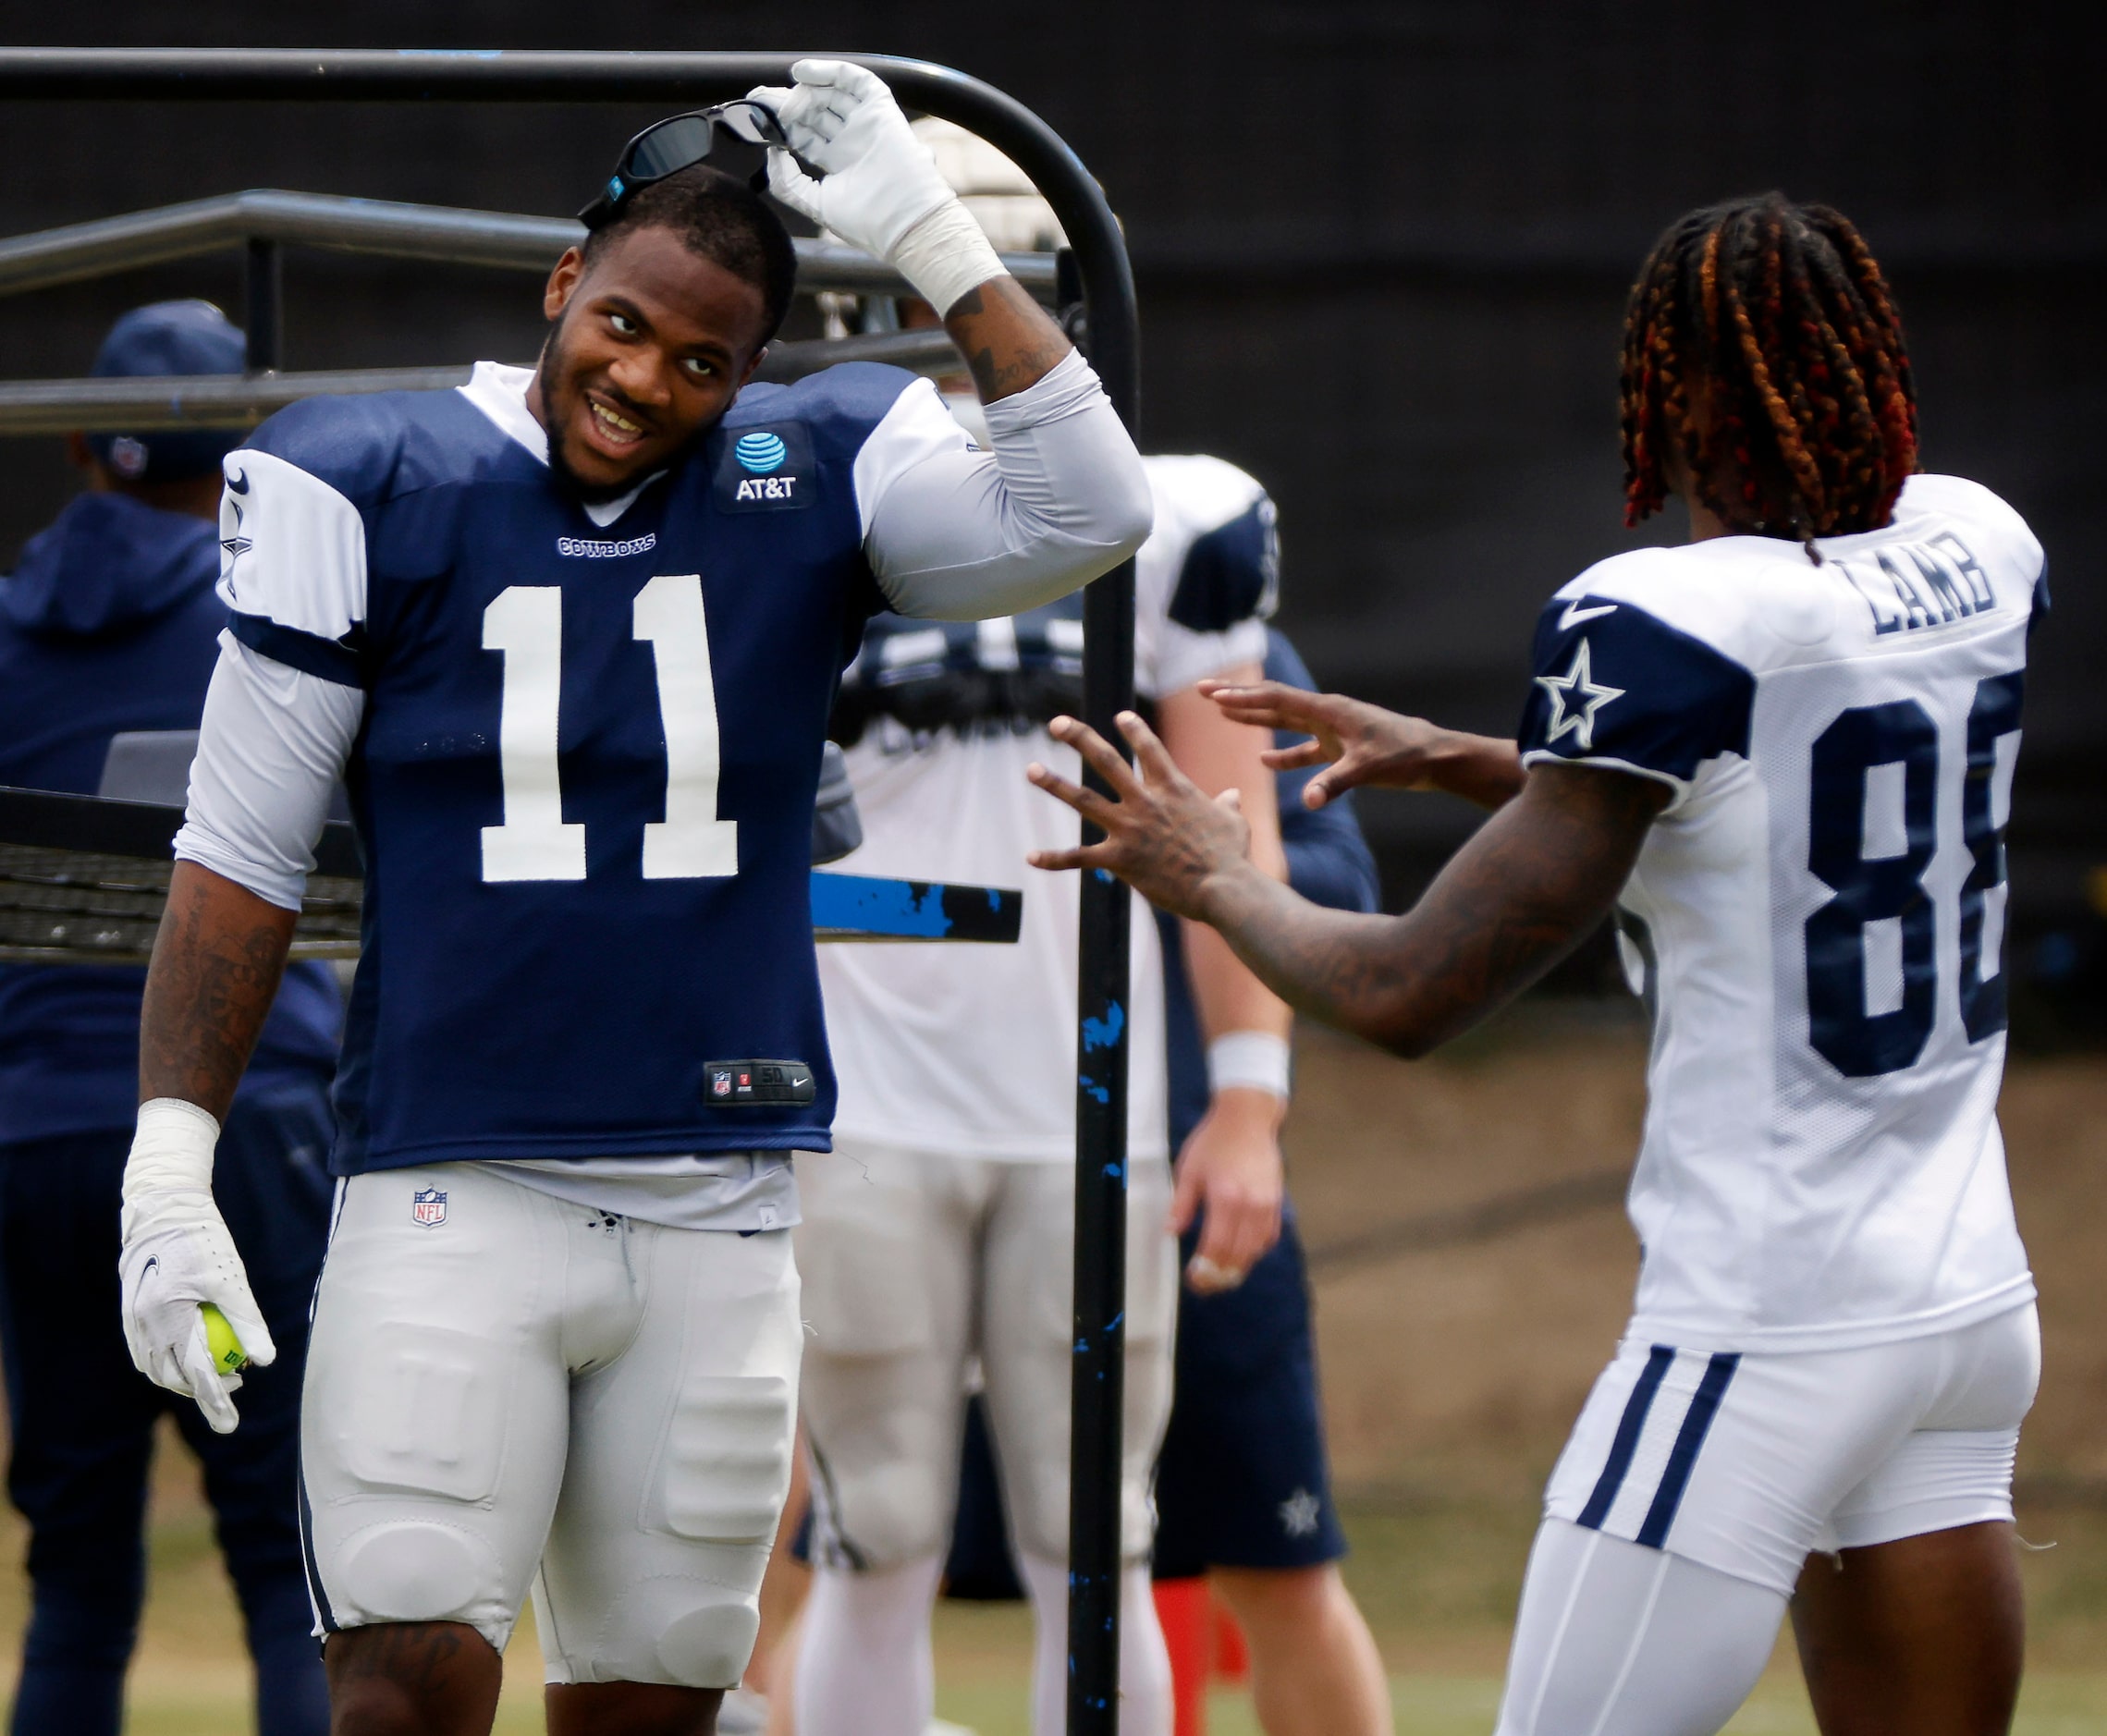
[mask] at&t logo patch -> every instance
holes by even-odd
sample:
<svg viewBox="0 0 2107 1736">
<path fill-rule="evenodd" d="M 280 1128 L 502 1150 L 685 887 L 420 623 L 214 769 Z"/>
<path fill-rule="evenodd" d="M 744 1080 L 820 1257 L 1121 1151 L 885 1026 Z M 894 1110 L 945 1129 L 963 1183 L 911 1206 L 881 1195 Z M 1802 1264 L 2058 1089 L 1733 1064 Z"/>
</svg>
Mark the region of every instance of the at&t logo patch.
<svg viewBox="0 0 2107 1736">
<path fill-rule="evenodd" d="M 813 456 L 810 434 L 802 423 L 791 422 L 742 431 L 727 444 L 717 466 L 712 494 L 720 509 L 737 512 L 793 510 L 810 505 L 813 489 Z"/>
</svg>

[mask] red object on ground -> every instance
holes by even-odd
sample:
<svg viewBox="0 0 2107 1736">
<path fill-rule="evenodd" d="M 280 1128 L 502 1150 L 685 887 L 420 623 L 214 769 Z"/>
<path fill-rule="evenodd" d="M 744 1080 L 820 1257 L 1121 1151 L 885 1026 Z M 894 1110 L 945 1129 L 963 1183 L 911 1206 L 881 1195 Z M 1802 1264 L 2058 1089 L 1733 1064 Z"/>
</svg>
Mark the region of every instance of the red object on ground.
<svg viewBox="0 0 2107 1736">
<path fill-rule="evenodd" d="M 1213 1602 L 1206 1577 L 1155 1581 L 1153 1587 L 1154 1602 L 1168 1647 L 1174 1690 L 1174 1736 L 1206 1736 L 1207 1689 L 1216 1644 Z"/>
<path fill-rule="evenodd" d="M 1241 1685 L 1249 1681 L 1250 1663 L 1246 1638 L 1233 1615 L 1225 1605 L 1215 1602 L 1212 1606 L 1212 1657 L 1213 1675 L 1225 1682 Z"/>
<path fill-rule="evenodd" d="M 1154 1602 L 1169 1651 L 1174 1691 L 1174 1736 L 1206 1736 L 1207 1691 L 1212 1679 L 1241 1685 L 1250 1678 L 1246 1638 L 1230 1610 L 1214 1600 L 1206 1577 L 1155 1581 L 1153 1585 Z"/>
</svg>

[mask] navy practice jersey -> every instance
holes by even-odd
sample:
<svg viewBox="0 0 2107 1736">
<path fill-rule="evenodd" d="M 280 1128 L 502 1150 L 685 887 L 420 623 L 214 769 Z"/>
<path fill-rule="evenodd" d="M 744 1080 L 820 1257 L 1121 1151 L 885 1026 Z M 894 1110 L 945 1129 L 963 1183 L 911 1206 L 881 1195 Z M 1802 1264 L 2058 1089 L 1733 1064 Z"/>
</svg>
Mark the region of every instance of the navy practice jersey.
<svg viewBox="0 0 2107 1736">
<path fill-rule="evenodd" d="M 363 934 L 339 1086 L 338 1173 L 456 1159 L 517 1160 L 826 1148 L 834 1099 L 810 935 L 808 860 L 814 792 L 836 679 L 882 596 L 864 551 L 874 475 L 892 461 L 877 447 L 963 444 L 927 385 L 888 367 L 839 366 L 793 385 L 748 387 L 719 428 L 630 500 L 589 510 L 555 480 L 522 398 L 525 375 L 484 365 L 465 390 L 308 402 L 280 413 L 227 461 L 224 593 L 235 611 L 232 635 L 257 654 L 364 693 L 363 718 L 345 774 L 368 869 Z M 790 1062 L 770 1092 L 741 1089 L 728 1063 Z"/>
</svg>

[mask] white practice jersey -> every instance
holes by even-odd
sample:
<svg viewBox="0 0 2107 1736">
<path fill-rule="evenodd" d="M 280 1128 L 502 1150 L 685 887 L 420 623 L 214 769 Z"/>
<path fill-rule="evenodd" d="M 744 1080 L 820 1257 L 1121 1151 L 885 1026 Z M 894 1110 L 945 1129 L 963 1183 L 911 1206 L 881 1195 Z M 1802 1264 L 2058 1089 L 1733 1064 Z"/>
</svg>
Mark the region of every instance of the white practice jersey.
<svg viewBox="0 0 2107 1736">
<path fill-rule="evenodd" d="M 1081 596 L 1009 618 L 946 628 L 882 615 L 872 622 L 836 712 L 866 841 L 837 866 L 846 873 L 1023 888 L 1022 935 L 1017 946 L 836 946 L 820 948 L 821 980 L 839 1094 L 834 1128 L 844 1138 L 1019 1162 L 1072 1158 L 1077 1076 L 1079 877 L 1028 868 L 1027 851 L 1074 846 L 1076 817 L 1024 781 L 1034 759 L 1079 779 L 1080 757 L 1047 734 L 1045 722 L 1080 704 Z M 1137 556 L 1135 684 L 1144 698 L 1157 699 L 1231 668 L 1263 662 L 1278 568 L 1273 505 L 1255 479 L 1224 461 L 1197 456 L 1145 458 L 1155 502 L 1155 531 Z M 1137 897 L 1133 925 L 1129 1050 L 1130 1153 L 1141 1159 L 1167 1151 L 1162 963 L 1156 925 Z"/>
<path fill-rule="evenodd" d="M 1820 541 L 1819 566 L 1798 544 L 1748 535 L 1634 552 L 1597 565 L 1561 591 L 1542 616 L 1522 741 L 1525 764 L 1561 758 L 1639 773 L 1672 788 L 1619 903 L 1623 949 L 1654 1007 L 1649 1107 L 1629 1206 L 1644 1252 L 1633 1332 L 1687 1348 L 1785 1351 L 1882 1342 L 1960 1326 L 2029 1300 L 2033 1287 L 2013 1216 L 1995 1109 L 2005 1048 L 2004 847 L 2030 620 L 2045 601 L 2043 551 L 2018 515 L 1984 487 L 1954 478 L 1919 475 L 1906 483 L 1888 529 Z"/>
</svg>

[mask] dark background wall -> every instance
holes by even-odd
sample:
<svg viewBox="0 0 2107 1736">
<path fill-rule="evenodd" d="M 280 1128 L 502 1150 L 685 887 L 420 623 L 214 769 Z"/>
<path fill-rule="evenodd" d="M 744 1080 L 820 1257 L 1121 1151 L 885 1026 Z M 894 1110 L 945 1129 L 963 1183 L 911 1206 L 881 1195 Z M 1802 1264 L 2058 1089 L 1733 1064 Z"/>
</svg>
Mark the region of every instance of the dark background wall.
<svg viewBox="0 0 2107 1736">
<path fill-rule="evenodd" d="M 1865 228 L 1895 283 L 1917 357 L 1929 464 L 1978 477 L 2015 501 L 2049 545 L 2058 608 L 2038 646 L 2014 837 L 2017 920 L 2031 932 L 2076 930 L 2107 842 L 2098 768 L 2107 746 L 2107 588 L 2098 528 L 2107 373 L 2107 126 L 2098 83 L 2107 36 L 2099 7 L 1878 1 L 1695 6 L 1639 0 L 1255 0 L 1023 7 L 949 0 L 744 6 L 368 0 L 359 7 L 107 1 L 89 14 L 11 6 L 6 33 L 26 43 L 691 48 L 853 47 L 927 55 L 987 78 L 1041 111 L 1100 176 L 1127 226 L 1145 304 L 1145 443 L 1224 454 L 1261 475 L 1280 501 L 1288 557 L 1283 619 L 1326 682 L 1475 728 L 1510 730 L 1525 682 L 1527 632 L 1542 597 L 1592 559 L 1681 528 L 1621 529 L 1613 382 L 1623 290 L 1652 235 L 1687 205 L 1769 186 L 1841 205 Z M 599 109 L 18 105 L 0 115 L 0 233 L 261 184 L 551 214 L 574 210 L 641 114 Z M 288 264 L 290 367 L 531 356 L 540 325 L 529 281 L 299 254 Z M 202 293 L 239 305 L 232 258 L 18 299 L 0 316 L 0 374 L 80 373 L 109 317 L 150 294 Z M 1469 824 L 1444 798 L 1370 804 L 1393 901 L 1408 897 Z M 0 473 L 0 560 L 57 507 L 72 482 L 52 442 L 13 441 Z"/>
</svg>

